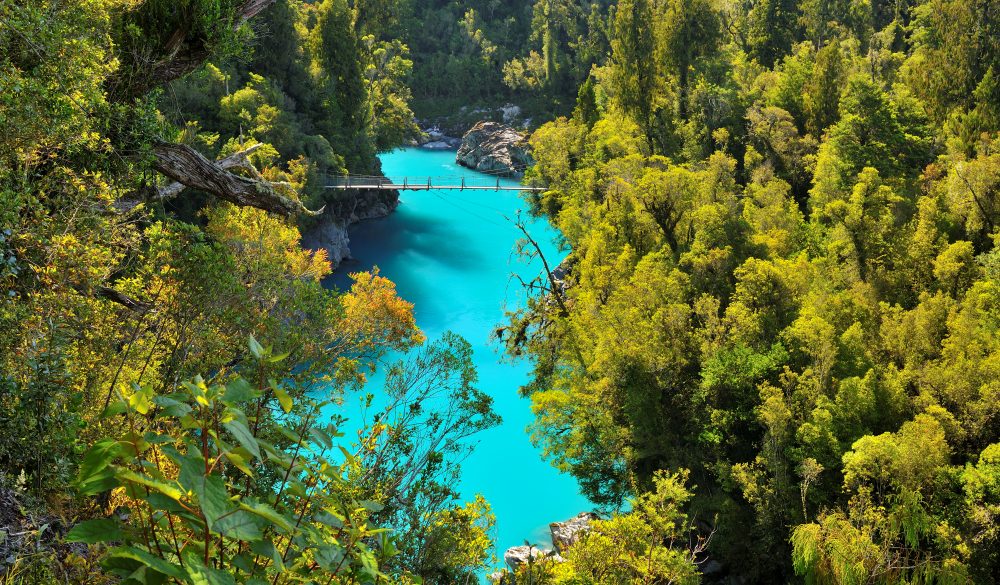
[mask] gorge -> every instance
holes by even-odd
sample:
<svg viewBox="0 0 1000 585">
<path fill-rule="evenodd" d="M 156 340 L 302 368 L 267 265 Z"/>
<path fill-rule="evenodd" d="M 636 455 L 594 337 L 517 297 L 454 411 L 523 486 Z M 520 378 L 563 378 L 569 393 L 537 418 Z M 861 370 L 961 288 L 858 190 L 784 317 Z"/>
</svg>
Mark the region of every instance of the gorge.
<svg viewBox="0 0 1000 585">
<path fill-rule="evenodd" d="M 462 497 L 467 500 L 480 492 L 489 500 L 497 517 L 496 551 L 501 558 L 507 548 L 529 542 L 549 546 L 548 522 L 569 518 L 592 507 L 580 494 L 576 482 L 541 459 L 539 451 L 530 444 L 525 428 L 533 420 L 528 402 L 517 395 L 518 386 L 528 382 L 529 365 L 502 360 L 500 345 L 489 340 L 492 329 L 504 320 L 504 309 L 512 310 L 524 303 L 524 292 L 511 274 L 516 272 L 528 280 L 540 271 L 540 262 L 524 263 L 513 251 L 520 234 L 511 221 L 527 205 L 516 192 L 461 192 L 431 191 L 403 191 L 400 204 L 390 216 L 362 222 L 351 228 L 352 260 L 344 261 L 331 278 L 331 283 L 343 289 L 350 285 L 347 273 L 379 267 L 380 273 L 395 282 L 400 296 L 413 303 L 417 323 L 431 340 L 450 330 L 460 334 L 473 344 L 475 364 L 479 373 L 479 387 L 495 398 L 495 409 L 503 418 L 503 424 L 480 434 L 475 452 L 463 463 Z M 455 152 L 406 148 L 382 155 L 382 168 L 387 177 L 428 174 L 477 176 L 476 172 L 455 164 Z M 555 231 L 544 219 L 527 222 L 531 233 L 543 246 L 546 257 L 555 264 L 560 257 Z"/>
</svg>

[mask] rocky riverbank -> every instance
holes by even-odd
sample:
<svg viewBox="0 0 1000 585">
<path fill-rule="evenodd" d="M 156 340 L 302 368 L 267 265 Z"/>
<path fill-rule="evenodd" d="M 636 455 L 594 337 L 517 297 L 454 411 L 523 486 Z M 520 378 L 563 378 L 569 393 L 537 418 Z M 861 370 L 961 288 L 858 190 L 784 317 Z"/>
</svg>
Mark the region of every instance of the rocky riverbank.
<svg viewBox="0 0 1000 585">
<path fill-rule="evenodd" d="M 325 211 L 315 224 L 307 228 L 303 233 L 302 244 L 306 248 L 316 250 L 322 249 L 326 250 L 330 261 L 335 267 L 345 260 L 351 259 L 349 227 L 359 221 L 384 217 L 393 212 L 399 204 L 399 191 L 367 190 L 348 190 L 340 192 L 340 197 L 328 203 Z"/>
<path fill-rule="evenodd" d="M 450 137 L 454 140 L 458 140 L 475 125 L 482 121 L 491 121 L 501 123 L 517 129 L 527 131 L 532 127 L 532 120 L 524 116 L 521 106 L 508 103 L 503 105 L 491 106 L 463 106 L 445 116 L 436 116 L 424 117 L 418 120 L 419 126 L 423 129 L 425 134 L 430 134 L 433 130 L 441 136 Z M 439 140 L 432 137 L 430 141 Z M 425 138 L 421 142 L 428 142 Z"/>
<path fill-rule="evenodd" d="M 598 514 L 591 512 L 582 512 L 576 516 L 563 522 L 553 522 L 549 526 L 553 549 L 527 545 L 515 546 L 506 550 L 503 557 L 508 570 L 495 572 L 489 576 L 490 581 L 498 585 L 504 585 L 511 582 L 511 573 L 515 573 L 519 567 L 527 563 L 544 562 L 563 562 L 563 554 L 586 533 L 590 531 L 592 521 L 599 519 Z"/>
</svg>

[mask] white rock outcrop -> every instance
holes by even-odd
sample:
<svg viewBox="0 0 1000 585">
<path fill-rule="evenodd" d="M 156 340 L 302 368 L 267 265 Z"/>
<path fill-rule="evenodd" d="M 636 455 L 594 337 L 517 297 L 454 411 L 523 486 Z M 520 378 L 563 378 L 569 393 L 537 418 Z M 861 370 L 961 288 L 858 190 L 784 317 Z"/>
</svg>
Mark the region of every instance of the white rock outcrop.
<svg viewBox="0 0 1000 585">
<path fill-rule="evenodd" d="M 549 525 L 553 545 L 559 553 L 565 554 L 569 547 L 573 544 L 578 541 L 580 537 L 590 531 L 592 521 L 599 519 L 598 514 L 591 512 L 583 512 L 572 518 L 563 522 L 554 522 Z"/>
<path fill-rule="evenodd" d="M 509 548 L 504 554 L 504 562 L 512 572 L 516 572 L 521 565 L 526 564 L 530 561 L 534 563 L 543 562 L 563 562 L 563 558 L 559 554 L 554 551 L 533 546 L 522 545 Z"/>
</svg>

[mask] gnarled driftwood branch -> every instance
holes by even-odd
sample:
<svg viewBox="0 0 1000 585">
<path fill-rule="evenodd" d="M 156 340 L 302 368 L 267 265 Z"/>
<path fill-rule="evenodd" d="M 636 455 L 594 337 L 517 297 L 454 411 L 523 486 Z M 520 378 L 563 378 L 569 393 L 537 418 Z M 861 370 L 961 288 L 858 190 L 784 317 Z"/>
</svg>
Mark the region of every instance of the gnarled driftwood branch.
<svg viewBox="0 0 1000 585">
<path fill-rule="evenodd" d="M 186 188 L 192 188 L 211 193 L 219 198 L 241 206 L 249 206 L 286 216 L 299 214 L 316 215 L 322 213 L 323 208 L 316 212 L 306 209 L 301 202 L 282 193 L 281 189 L 289 187 L 288 183 L 267 181 L 249 161 L 249 155 L 259 148 L 259 144 L 216 161 L 211 161 L 189 146 L 160 142 L 152 149 L 155 157 L 154 169 L 175 181 L 163 187 L 150 187 L 131 193 L 117 202 L 116 207 L 121 212 L 129 211 L 144 201 L 162 202 L 177 196 Z M 251 176 L 247 177 L 232 173 L 230 169 L 242 169 Z"/>
</svg>

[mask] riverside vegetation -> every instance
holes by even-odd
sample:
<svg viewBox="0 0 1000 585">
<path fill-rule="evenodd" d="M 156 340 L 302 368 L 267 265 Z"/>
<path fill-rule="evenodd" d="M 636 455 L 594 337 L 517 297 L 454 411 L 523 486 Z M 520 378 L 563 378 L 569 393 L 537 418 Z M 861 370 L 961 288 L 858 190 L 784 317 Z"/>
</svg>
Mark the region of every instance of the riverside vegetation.
<svg viewBox="0 0 1000 585">
<path fill-rule="evenodd" d="M 468 343 L 453 335 L 427 341 L 391 282 L 375 272 L 355 274 L 349 291 L 325 290 L 319 281 L 332 270 L 324 252 L 302 250 L 299 236 L 323 205 L 334 213 L 353 204 L 321 190 L 324 172 L 377 173 L 377 155 L 416 134 L 413 111 L 459 87 L 493 100 L 521 96 L 557 118 L 534 131 L 531 179 L 550 188 L 528 202 L 560 230 L 568 256 L 561 269 L 527 284 L 537 295 L 496 330 L 510 355 L 534 360 L 532 439 L 606 514 L 561 555 L 528 563 L 503 579 L 520 583 L 983 583 L 1000 582 L 1000 251 L 1000 5 L 994 0 L 656 0 L 435 3 L 415 0 L 0 0 L 0 510 L 3 583 L 467 583 L 492 566 L 488 502 L 460 502 L 451 488 L 472 436 L 498 422 L 489 397 L 477 388 Z M 338 414 L 357 393 L 385 412 L 358 430 Z M 391 353 L 409 356 L 389 368 L 383 397 L 364 397 L 365 376 Z"/>
</svg>

